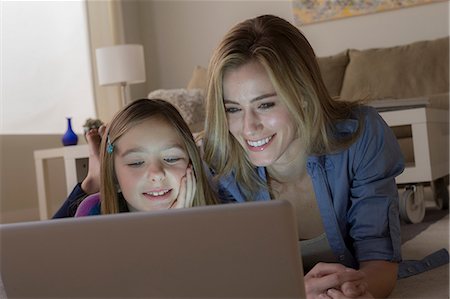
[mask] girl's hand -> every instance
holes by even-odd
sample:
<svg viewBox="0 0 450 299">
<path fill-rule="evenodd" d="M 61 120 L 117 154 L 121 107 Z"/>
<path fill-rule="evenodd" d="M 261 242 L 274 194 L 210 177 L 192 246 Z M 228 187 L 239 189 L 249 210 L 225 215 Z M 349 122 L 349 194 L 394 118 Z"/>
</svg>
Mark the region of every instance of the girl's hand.
<svg viewBox="0 0 450 299">
<path fill-rule="evenodd" d="M 366 293 L 367 286 L 364 281 L 365 275 L 363 272 L 349 268 L 337 263 L 317 263 L 305 276 L 305 286 L 306 294 L 308 299 L 323 298 L 358 298 Z M 332 289 L 331 294 L 342 297 L 332 297 L 328 294 L 330 289 Z M 339 294 L 332 291 L 339 290 Z"/>
<path fill-rule="evenodd" d="M 181 181 L 180 190 L 177 199 L 172 207 L 175 208 L 185 208 L 192 207 L 193 203 L 193 201 L 196 189 L 196 180 L 192 168 L 191 164 L 187 169 L 185 177 L 183 177 Z"/>
</svg>

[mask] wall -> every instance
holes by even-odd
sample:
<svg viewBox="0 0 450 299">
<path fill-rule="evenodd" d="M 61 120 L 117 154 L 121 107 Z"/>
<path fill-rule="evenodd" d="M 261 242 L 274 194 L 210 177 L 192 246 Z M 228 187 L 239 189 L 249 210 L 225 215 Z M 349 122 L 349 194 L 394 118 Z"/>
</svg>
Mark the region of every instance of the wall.
<svg viewBox="0 0 450 299">
<path fill-rule="evenodd" d="M 429 4 L 354 17 L 347 18 L 339 20 L 308 25 L 304 26 L 303 30 L 314 48 L 318 56 L 325 56 L 334 54 L 347 48 L 365 49 L 376 47 L 387 47 L 410 43 L 416 41 L 428 39 L 433 39 L 449 35 L 449 2 L 441 2 L 439 3 Z"/>
<path fill-rule="evenodd" d="M 148 82 L 149 91 L 158 88 L 177 88 L 186 86 L 196 64 L 206 66 L 213 50 L 227 30 L 234 24 L 244 19 L 267 13 L 272 13 L 293 21 L 290 1 L 141 1 L 140 17 L 143 30 L 144 43 L 146 51 Z"/>
<path fill-rule="evenodd" d="M 206 66 L 213 50 L 227 30 L 238 21 L 264 13 L 272 13 L 293 22 L 291 1 L 282 1 L 140 1 L 135 4 L 139 6 L 140 22 L 142 29 L 142 37 L 146 52 L 147 76 L 147 86 L 149 91 L 159 88 L 178 88 L 186 86 L 196 64 Z M 301 26 L 301 29 L 310 41 L 318 56 L 325 56 L 335 54 L 347 48 L 355 48 L 364 49 L 374 47 L 385 47 L 402 44 L 425 39 L 432 39 L 448 35 L 448 22 L 449 2 L 444 2 L 424 5 L 326 22 Z M 125 27 L 130 20 L 124 19 Z"/>
<path fill-rule="evenodd" d="M 61 135 L 57 134 L 49 135 L 0 135 L 0 167 L 1 171 L 0 184 L 0 223 L 8 223 L 13 222 L 38 220 L 39 216 L 37 190 L 33 152 L 35 150 L 61 147 Z M 67 196 L 66 191 L 63 158 L 47 160 L 45 167 L 47 176 L 46 185 L 48 196 L 49 215 L 52 215 L 60 205 L 63 199 Z M 85 143 L 84 137 L 78 134 L 79 144 Z"/>
</svg>

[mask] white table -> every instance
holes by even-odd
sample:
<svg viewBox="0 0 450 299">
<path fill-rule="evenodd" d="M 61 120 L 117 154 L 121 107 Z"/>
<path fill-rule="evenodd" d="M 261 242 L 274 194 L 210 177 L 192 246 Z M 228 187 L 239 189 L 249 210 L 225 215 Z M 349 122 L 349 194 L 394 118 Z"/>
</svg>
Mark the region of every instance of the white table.
<svg viewBox="0 0 450 299">
<path fill-rule="evenodd" d="M 449 173 L 449 111 L 445 110 L 426 107 L 381 112 L 380 114 L 390 127 L 407 125 L 411 126 L 414 156 L 414 163 L 406 165 L 404 172 L 396 178 L 397 184 L 401 184 L 425 182 L 429 182 L 446 175 Z"/>
<path fill-rule="evenodd" d="M 74 146 L 69 146 L 57 148 L 34 151 L 35 166 L 37 183 L 40 219 L 43 220 L 48 219 L 48 209 L 45 176 L 45 160 L 49 159 L 60 158 L 64 158 L 64 164 L 66 181 L 67 195 L 71 192 L 74 186 L 78 183 L 80 175 L 78 170 L 77 163 L 88 158 L 88 145 L 78 145 Z"/>
<path fill-rule="evenodd" d="M 410 126 L 412 138 L 413 161 L 405 164 L 405 169 L 403 173 L 396 177 L 396 183 L 405 187 L 400 197 L 399 204 L 401 218 L 407 222 L 414 223 L 419 223 L 424 219 L 426 207 L 424 196 L 424 185 L 432 185 L 433 197 L 438 207 L 443 208 L 448 204 L 448 192 L 445 197 L 445 192 L 448 187 L 445 182 L 445 178 L 449 173 L 449 111 L 447 110 L 425 107 L 388 111 L 380 113 L 386 122 L 390 127 L 403 126 Z"/>
</svg>

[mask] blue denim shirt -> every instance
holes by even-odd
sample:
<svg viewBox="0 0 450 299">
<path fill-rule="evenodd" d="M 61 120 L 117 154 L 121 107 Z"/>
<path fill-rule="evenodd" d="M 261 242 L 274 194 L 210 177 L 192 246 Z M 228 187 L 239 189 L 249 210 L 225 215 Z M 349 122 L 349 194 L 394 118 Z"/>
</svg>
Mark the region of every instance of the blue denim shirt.
<svg viewBox="0 0 450 299">
<path fill-rule="evenodd" d="M 398 199 L 398 191 L 394 178 L 404 170 L 404 160 L 395 136 L 375 109 L 368 107 L 363 107 L 358 110 L 364 117 L 362 130 L 357 140 L 348 148 L 335 153 L 318 156 L 310 156 L 307 160 L 307 171 L 312 180 L 315 193 L 325 230 L 330 246 L 338 260 L 343 264 L 357 269 L 360 261 L 376 260 L 401 261 L 401 241 Z M 220 179 L 218 191 L 222 202 L 242 202 L 246 201 L 233 174 Z M 345 136 L 356 131 L 359 124 L 356 112 L 354 119 L 347 119 L 337 125 L 339 135 Z M 262 189 L 251 200 L 271 200 L 267 189 Z M 266 169 L 259 166 L 256 170 L 261 179 L 266 182 Z"/>
</svg>

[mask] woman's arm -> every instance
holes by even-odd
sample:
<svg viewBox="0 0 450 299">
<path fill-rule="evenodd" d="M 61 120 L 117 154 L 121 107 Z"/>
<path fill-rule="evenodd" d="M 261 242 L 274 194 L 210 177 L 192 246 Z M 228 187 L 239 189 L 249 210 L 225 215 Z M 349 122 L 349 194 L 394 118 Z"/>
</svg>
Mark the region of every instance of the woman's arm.
<svg viewBox="0 0 450 299">
<path fill-rule="evenodd" d="M 365 278 L 368 287 L 368 291 L 376 298 L 386 298 L 391 293 L 395 286 L 397 278 L 398 267 L 398 263 L 394 262 L 373 260 L 375 261 L 366 261 L 360 263 L 360 271 L 365 272 Z"/>
</svg>

